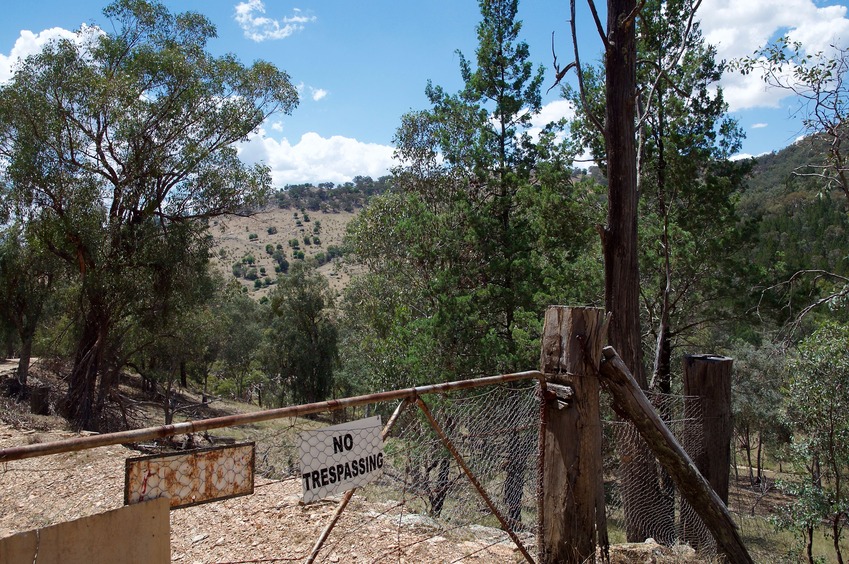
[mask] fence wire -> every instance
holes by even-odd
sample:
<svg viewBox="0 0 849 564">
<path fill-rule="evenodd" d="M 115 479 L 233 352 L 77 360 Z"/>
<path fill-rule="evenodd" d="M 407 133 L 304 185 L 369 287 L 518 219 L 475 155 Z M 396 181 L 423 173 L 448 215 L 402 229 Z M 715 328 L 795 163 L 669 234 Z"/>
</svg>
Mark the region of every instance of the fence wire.
<svg viewBox="0 0 849 564">
<path fill-rule="evenodd" d="M 257 482 L 254 495 L 172 511 L 172 561 L 185 562 L 305 562 L 313 554 L 319 562 L 397 562 L 522 561 L 526 559 L 503 527 L 502 521 L 528 554 L 536 554 L 538 475 L 539 399 L 532 380 L 422 396 L 437 425 L 482 489 L 478 490 L 415 401 L 400 412 L 384 442 L 384 462 L 379 480 L 357 490 L 318 550 L 315 542 L 325 534 L 344 496 L 338 495 L 312 504 L 302 504 L 298 434 L 361 417 L 381 415 L 384 425 L 399 405 L 395 402 L 375 403 L 347 410 L 323 413 L 314 418 L 291 418 L 172 439 L 171 445 L 135 445 L 147 452 L 250 441 L 255 443 Z M 710 534 L 662 470 L 631 424 L 610 420 L 604 423 L 603 453 L 607 519 L 611 543 L 625 542 L 629 537 L 653 538 L 664 545 L 687 544 L 698 548 L 703 557 L 717 554 Z M 0 482 L 20 482 L 28 495 L 0 500 L 9 510 L 0 520 L 0 531 L 5 535 L 121 507 L 123 488 L 123 458 L 139 454 L 119 446 L 115 446 L 4 463 L 0 469 Z M 655 394 L 649 398 L 672 432 L 694 459 L 701 447 L 702 414 L 697 399 Z M 745 533 L 761 522 L 746 520 L 744 515 L 755 500 L 736 496 L 732 485 L 731 506 Z M 34 435 L 32 441 L 51 441 L 59 437 Z"/>
<path fill-rule="evenodd" d="M 603 448 L 607 521 L 611 542 L 642 542 L 650 538 L 665 546 L 688 545 L 698 550 L 701 555 L 708 557 L 717 555 L 717 547 L 707 527 L 680 493 L 669 475 L 656 460 L 632 423 L 623 421 L 609 420 L 603 424 L 604 434 Z M 695 459 L 703 447 L 702 421 L 703 415 L 699 398 L 646 392 L 658 414 L 691 458 Z"/>
<path fill-rule="evenodd" d="M 522 559 L 513 542 L 502 529 L 498 520 L 420 410 L 412 405 L 401 414 L 385 443 L 385 464 L 381 479 L 359 490 L 329 538 L 324 552 L 349 560 L 353 556 L 347 540 L 373 520 L 380 522 L 384 543 L 383 552 L 375 557 L 376 562 L 407 560 L 416 556 L 431 560 L 435 547 L 449 540 L 466 549 L 457 559 L 481 553 L 506 561 Z M 536 469 L 538 458 L 539 407 L 533 386 L 499 386 L 464 393 L 425 398 L 434 419 L 502 516 L 509 520 L 510 527 L 519 537 L 528 552 L 534 553 L 536 522 Z"/>
</svg>

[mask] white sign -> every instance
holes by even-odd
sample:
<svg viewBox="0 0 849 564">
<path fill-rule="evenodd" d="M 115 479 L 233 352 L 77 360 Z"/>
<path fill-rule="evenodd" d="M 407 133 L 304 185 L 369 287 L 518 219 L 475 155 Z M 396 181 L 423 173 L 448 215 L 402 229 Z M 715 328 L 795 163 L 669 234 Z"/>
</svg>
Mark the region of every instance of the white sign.
<svg viewBox="0 0 849 564">
<path fill-rule="evenodd" d="M 381 418 L 377 416 L 348 423 L 299 433 L 299 444 L 303 494 L 302 502 L 307 503 L 369 483 L 380 475 L 384 463 L 383 442 L 381 435 Z"/>
</svg>

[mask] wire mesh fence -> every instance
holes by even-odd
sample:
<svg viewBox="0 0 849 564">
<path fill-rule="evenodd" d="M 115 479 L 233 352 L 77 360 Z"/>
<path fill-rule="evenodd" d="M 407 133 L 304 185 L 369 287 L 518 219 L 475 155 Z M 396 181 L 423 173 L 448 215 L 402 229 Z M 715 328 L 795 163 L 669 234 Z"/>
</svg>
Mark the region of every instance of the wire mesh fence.
<svg viewBox="0 0 849 564">
<path fill-rule="evenodd" d="M 363 515 L 372 516 L 380 521 L 388 542 L 376 561 L 397 561 L 417 546 L 439 544 L 448 538 L 468 548 L 467 556 L 484 552 L 504 558 L 523 557 L 501 526 L 503 518 L 529 554 L 534 552 L 537 503 L 536 471 L 538 460 L 539 407 L 533 385 L 494 387 L 453 396 L 442 396 L 425 399 L 437 427 L 433 426 L 424 413 L 413 404 L 406 408 L 390 432 L 385 444 L 386 463 L 380 479 L 360 490 L 329 538 L 326 552 L 345 554 L 346 539 L 364 525 Z M 466 466 L 473 480 L 465 472 L 460 461 Z M 483 489 L 478 491 L 473 479 Z M 495 506 L 494 512 L 487 500 Z"/>
<path fill-rule="evenodd" d="M 256 487 L 253 495 L 172 511 L 172 560 L 191 562 L 282 562 L 314 560 L 325 562 L 475 561 L 522 562 L 537 551 L 540 404 L 533 377 L 520 381 L 364 404 L 347 410 L 327 411 L 304 417 L 292 417 L 172 438 L 166 450 L 249 441 L 255 442 Z M 630 424 L 608 419 L 604 424 L 603 456 L 607 519 L 612 544 L 643 532 L 665 545 L 690 544 L 708 559 L 716 554 L 716 546 L 701 521 L 695 516 Z M 139 454 L 117 445 L 5 463 L 0 468 L 0 484 L 17 481 L 26 495 L 1 500 L 12 513 L 0 518 L 0 536 L 120 507 L 124 499 L 124 458 Z M 379 415 L 386 426 L 380 477 L 349 496 L 339 493 L 318 502 L 302 504 L 304 481 L 299 459 L 299 435 L 341 422 Z M 651 403 L 692 457 L 702 445 L 700 406 L 691 397 L 654 395 Z M 733 493 L 730 506 L 744 529 L 765 526 L 762 521 L 747 520 L 743 514 L 754 500 Z M 147 451 L 163 447 L 152 443 L 135 445 Z M 51 441 L 58 437 L 35 435 L 33 441 Z"/>
<path fill-rule="evenodd" d="M 632 423 L 612 419 L 604 422 L 604 437 L 603 448 L 607 520 L 611 542 L 641 542 L 650 538 L 665 546 L 688 545 L 707 558 L 717 554 L 716 544 L 707 528 L 674 484 L 670 476 L 658 463 Z M 691 458 L 695 458 L 703 447 L 702 424 L 703 413 L 698 398 L 666 394 L 646 393 L 658 414 Z"/>
</svg>

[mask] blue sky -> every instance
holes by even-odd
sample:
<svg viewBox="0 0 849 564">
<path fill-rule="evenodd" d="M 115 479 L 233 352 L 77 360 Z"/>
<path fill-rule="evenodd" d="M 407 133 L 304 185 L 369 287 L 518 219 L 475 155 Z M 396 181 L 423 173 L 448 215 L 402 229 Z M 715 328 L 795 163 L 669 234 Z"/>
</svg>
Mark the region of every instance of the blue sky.
<svg viewBox="0 0 849 564">
<path fill-rule="evenodd" d="M 363 0 L 165 0 L 165 4 L 175 13 L 189 10 L 204 13 L 217 27 L 219 36 L 209 47 L 215 54 L 233 52 L 245 63 L 264 58 L 286 71 L 300 91 L 301 103 L 291 116 L 273 116 L 241 151 L 246 161 L 261 160 L 270 166 L 276 186 L 304 182 L 344 182 L 356 175 L 381 176 L 392 166 L 392 138 L 404 112 L 428 107 L 424 92 L 428 79 L 452 92 L 461 87 L 456 49 L 473 60 L 479 11 L 477 0 Z M 849 43 L 849 15 L 845 4 L 826 0 L 704 0 L 698 12 L 705 38 L 718 47 L 719 58 L 730 59 L 747 55 L 778 34 L 788 33 L 815 51 Z M 101 13 L 106 1 L 80 0 L 43 0 L 8 3 L 0 20 L 0 81 L 8 80 L 15 60 L 38 50 L 44 42 L 79 28 L 81 24 L 110 25 Z M 797 103 L 782 92 L 766 88 L 757 76 L 728 75 L 722 80 L 728 102 L 747 134 L 742 154 L 755 155 L 781 148 L 793 142 L 801 133 L 801 126 L 792 116 Z M 546 88 L 552 80 L 550 34 L 555 30 L 558 60 L 562 66 L 573 58 L 568 32 L 569 0 L 526 0 L 520 2 L 519 17 L 523 22 L 522 38 L 529 43 L 532 58 L 546 69 Z M 583 63 L 598 62 L 601 50 L 584 1 L 577 2 L 581 56 Z M 544 99 L 545 109 L 540 122 L 571 114 L 555 88 Z"/>
</svg>

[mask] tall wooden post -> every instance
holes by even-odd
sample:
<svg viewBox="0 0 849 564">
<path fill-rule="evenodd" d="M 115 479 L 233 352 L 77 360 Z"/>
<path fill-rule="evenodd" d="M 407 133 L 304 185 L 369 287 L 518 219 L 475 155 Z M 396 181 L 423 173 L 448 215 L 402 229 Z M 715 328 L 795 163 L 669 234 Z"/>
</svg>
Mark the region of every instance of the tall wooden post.
<svg viewBox="0 0 849 564">
<path fill-rule="evenodd" d="M 686 434 L 688 441 L 687 449 L 697 468 L 723 503 L 728 504 L 730 464 L 730 447 L 733 430 L 731 402 L 731 379 L 733 359 L 714 355 L 687 355 L 684 359 L 684 393 L 688 398 L 686 407 L 688 423 Z M 683 505 L 680 520 L 680 534 L 682 539 L 696 549 L 710 548 L 712 544 L 704 529 L 698 526 L 694 508 Z M 697 422 L 690 423 L 691 414 L 701 415 Z"/>
<path fill-rule="evenodd" d="M 694 458 L 696 466 L 723 502 L 727 504 L 729 491 L 730 449 L 733 430 L 731 398 L 731 380 L 733 359 L 727 357 L 712 355 L 687 355 L 684 360 L 684 395 L 698 397 L 701 403 L 702 419 L 701 432 L 703 446 Z"/>
<path fill-rule="evenodd" d="M 602 309 L 552 306 L 546 312 L 542 339 L 541 368 L 546 380 L 543 412 L 545 431 L 541 437 L 543 458 L 539 551 L 539 563 L 578 563 L 595 561 L 596 544 L 607 545 L 604 506 L 601 443 L 602 438 L 599 405 L 599 382 L 596 376 L 607 331 L 607 320 Z"/>
</svg>

